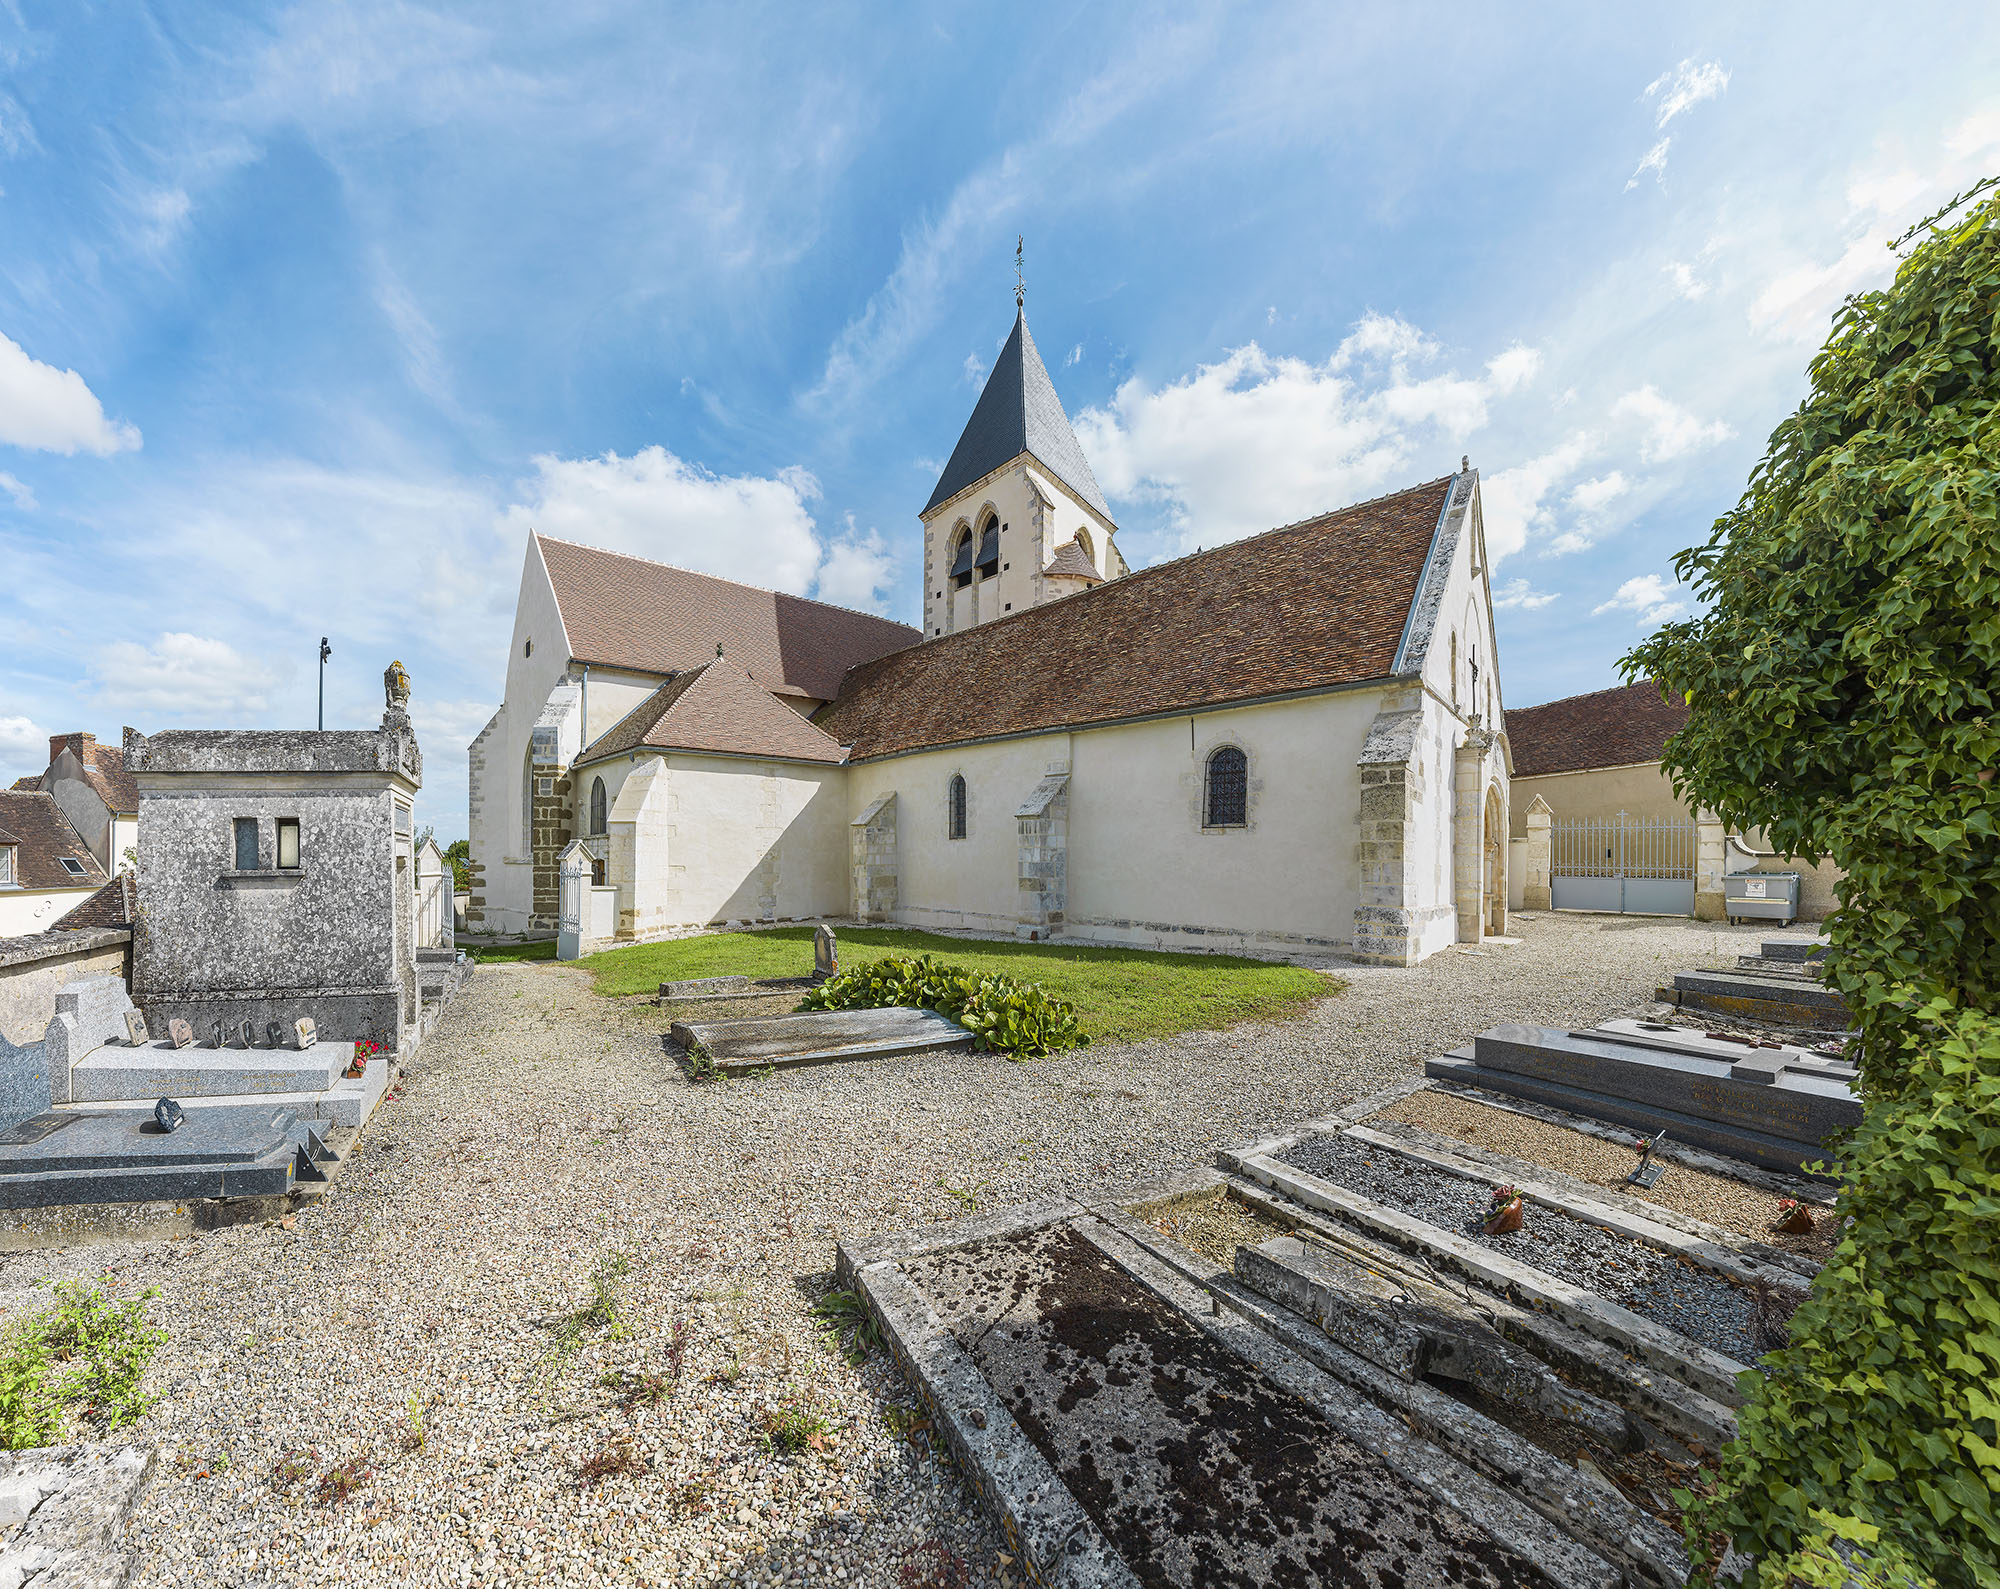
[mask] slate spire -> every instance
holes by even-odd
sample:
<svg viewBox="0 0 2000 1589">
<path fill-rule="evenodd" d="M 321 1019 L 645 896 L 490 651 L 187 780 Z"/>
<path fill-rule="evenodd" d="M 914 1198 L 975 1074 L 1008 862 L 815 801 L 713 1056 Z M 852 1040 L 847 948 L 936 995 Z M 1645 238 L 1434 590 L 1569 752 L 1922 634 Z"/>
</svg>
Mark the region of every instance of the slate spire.
<svg viewBox="0 0 2000 1589">
<path fill-rule="evenodd" d="M 1111 515 L 1027 327 L 1024 311 L 1018 310 L 1013 330 L 988 378 L 966 426 L 924 510 L 925 514 L 988 474 L 1027 452 L 1108 522 Z"/>
</svg>

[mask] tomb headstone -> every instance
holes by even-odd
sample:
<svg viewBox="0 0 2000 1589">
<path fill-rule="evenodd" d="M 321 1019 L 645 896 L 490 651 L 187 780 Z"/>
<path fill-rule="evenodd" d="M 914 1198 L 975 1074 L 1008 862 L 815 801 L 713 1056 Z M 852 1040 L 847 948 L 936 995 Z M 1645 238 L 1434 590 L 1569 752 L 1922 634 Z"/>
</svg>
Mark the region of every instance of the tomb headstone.
<svg viewBox="0 0 2000 1589">
<path fill-rule="evenodd" d="M 124 1017 L 128 1042 L 133 1047 L 142 1047 L 147 1045 L 149 1038 L 144 1017 L 137 1009 L 126 1011 Z"/>
<path fill-rule="evenodd" d="M 195 1041 L 192 1026 L 184 1019 L 176 1017 L 169 1021 L 169 1037 L 175 1049 L 190 1047 Z"/>
<path fill-rule="evenodd" d="M 266 1032 L 266 1042 L 267 1046 L 274 1049 L 281 1046 L 283 1029 L 282 1023 L 274 1019 L 267 1023 Z"/>
<path fill-rule="evenodd" d="M 294 1034 L 296 1047 L 302 1051 L 314 1046 L 317 1040 L 315 1023 L 311 1017 L 303 1017 L 294 1022 Z"/>
<path fill-rule="evenodd" d="M 154 1117 L 160 1131 L 164 1133 L 171 1133 L 182 1124 L 185 1116 L 182 1106 L 175 1099 L 164 1097 L 158 1100 L 154 1108 Z"/>
<path fill-rule="evenodd" d="M 822 924 L 814 930 L 815 981 L 825 981 L 838 973 L 837 943 L 832 927 Z"/>
<path fill-rule="evenodd" d="M 223 1020 L 218 1018 L 213 1022 L 212 1043 L 213 1048 L 221 1049 L 226 1046 L 225 1027 Z"/>
<path fill-rule="evenodd" d="M 250 1049 L 255 1047 L 255 1034 L 254 1025 L 249 1019 L 245 1019 L 236 1024 L 235 1036 L 238 1043 L 243 1049 Z"/>
</svg>

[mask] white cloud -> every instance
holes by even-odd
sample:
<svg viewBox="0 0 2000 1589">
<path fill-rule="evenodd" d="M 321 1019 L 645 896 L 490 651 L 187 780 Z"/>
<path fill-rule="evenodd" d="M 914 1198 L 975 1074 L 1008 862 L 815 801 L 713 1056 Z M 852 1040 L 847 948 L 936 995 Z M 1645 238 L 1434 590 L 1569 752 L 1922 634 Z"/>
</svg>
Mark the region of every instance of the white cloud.
<svg viewBox="0 0 2000 1589">
<path fill-rule="evenodd" d="M 967 354 L 962 366 L 963 379 L 969 384 L 977 386 L 982 383 L 987 372 L 987 364 L 976 351 Z"/>
<path fill-rule="evenodd" d="M 74 370 L 61 370 L 33 359 L 16 343 L 0 333 L 0 443 L 69 455 L 81 450 L 104 456 L 141 446 L 140 432 L 130 424 L 108 421 L 97 398 Z"/>
<path fill-rule="evenodd" d="M 1663 184 L 1665 167 L 1672 140 L 1671 137 L 1663 137 L 1646 152 L 1625 185 L 1625 191 L 1629 191 L 1637 185 L 1644 174 L 1649 171 L 1653 172 L 1657 181 Z"/>
<path fill-rule="evenodd" d="M 1580 467 L 1595 447 L 1595 439 L 1586 432 L 1574 432 L 1547 452 L 1482 480 L 1481 491 L 1487 548 L 1494 564 L 1523 548 L 1533 532 L 1553 529 L 1554 515 L 1543 500 Z"/>
<path fill-rule="evenodd" d="M 1627 493 L 1630 484 L 1622 472 L 1614 470 L 1605 475 L 1582 482 L 1572 489 L 1567 500 L 1571 511 L 1592 516 L 1598 515 L 1613 501 Z"/>
<path fill-rule="evenodd" d="M 32 511 L 39 505 L 31 488 L 12 474 L 0 471 L 0 490 L 6 493 L 12 500 L 16 509 L 23 511 Z"/>
<path fill-rule="evenodd" d="M 442 747 L 447 754 L 455 754 L 467 746 L 493 716 L 498 701 L 472 699 L 436 700 L 413 688 L 410 710 L 420 745 L 431 749 L 432 756 L 437 754 L 435 747 Z"/>
<path fill-rule="evenodd" d="M 1439 357 L 1439 347 L 1416 327 L 1396 317 L 1370 313 L 1323 363 L 1268 354 L 1253 341 L 1171 384 L 1153 388 L 1137 376 L 1122 384 L 1107 407 L 1086 409 L 1076 417 L 1076 430 L 1101 485 L 1113 497 L 1164 504 L 1183 549 L 1216 544 L 1361 500 L 1408 482 L 1411 471 L 1444 473 L 1454 465 L 1466 438 L 1488 422 L 1488 399 L 1512 391 L 1533 374 L 1540 357 L 1532 348 L 1513 347 L 1493 360 L 1483 378 L 1468 378 L 1448 369 L 1426 374 L 1412 370 Z"/>
<path fill-rule="evenodd" d="M 0 716 L 0 765 L 17 765 L 31 759 L 38 770 L 45 765 L 48 736 L 28 717 L 20 715 Z"/>
<path fill-rule="evenodd" d="M 1896 259 L 1876 236 L 1864 236 L 1852 242 L 1838 259 L 1828 264 L 1799 264 L 1774 278 L 1751 304 L 1747 313 L 1753 328 L 1780 339 L 1806 346 L 1816 346 L 1828 335 L 1831 314 L 1850 294 L 1885 282 L 1893 273 Z"/>
<path fill-rule="evenodd" d="M 847 532 L 830 544 L 819 572 L 815 594 L 817 599 L 847 608 L 883 613 L 886 605 L 881 592 L 893 584 L 897 561 L 879 533 L 872 529 L 864 533 L 856 531 L 851 514 L 847 520 Z"/>
<path fill-rule="evenodd" d="M 1083 345 L 1079 343 L 1074 345 L 1063 361 L 1063 367 L 1068 368 L 1073 367 L 1081 361 L 1084 355 Z"/>
<path fill-rule="evenodd" d="M 1690 265 L 1681 261 L 1670 261 L 1662 268 L 1672 283 L 1677 296 L 1690 301 L 1697 301 L 1706 296 L 1709 285 L 1697 277 Z"/>
<path fill-rule="evenodd" d="M 1647 85 L 1645 97 L 1659 97 L 1656 126 L 1663 128 L 1676 117 L 1702 102 L 1719 96 L 1727 87 L 1730 74 L 1715 62 L 1697 63 L 1691 57 Z"/>
<path fill-rule="evenodd" d="M 188 633 L 166 632 L 149 646 L 121 639 L 102 646 L 90 666 L 99 701 L 128 713 L 140 709 L 171 718 L 191 718 L 211 727 L 239 726 L 245 717 L 261 715 L 271 707 L 271 691 L 294 673 L 293 667 L 245 656 L 225 641 Z"/>
<path fill-rule="evenodd" d="M 1637 613 L 1639 627 L 1650 627 L 1683 615 L 1688 609 L 1681 597 L 1685 591 L 1677 584 L 1670 584 L 1659 575 L 1649 574 L 1628 579 L 1621 584 L 1613 596 L 1593 609 L 1593 617 L 1620 610 Z"/>
<path fill-rule="evenodd" d="M 1640 444 L 1641 461 L 1652 463 L 1668 461 L 1721 442 L 1733 434 L 1732 428 L 1723 420 L 1703 421 L 1659 393 L 1650 383 L 1621 397 L 1610 411 L 1614 418 L 1634 418 L 1645 428 Z"/>
<path fill-rule="evenodd" d="M 1526 578 L 1517 578 L 1494 590 L 1493 606 L 1498 609 L 1538 610 L 1560 599 L 1560 593 L 1535 591 Z"/>
<path fill-rule="evenodd" d="M 802 469 L 786 469 L 776 477 L 715 475 L 655 445 L 624 458 L 611 451 L 597 458 L 567 459 L 545 454 L 534 459 L 535 476 L 522 483 L 523 500 L 507 508 L 502 521 L 519 535 L 532 528 L 551 536 L 624 552 L 770 588 L 803 594 L 810 587 L 822 561 L 822 547 L 806 504 L 820 495 L 817 480 Z"/>
</svg>

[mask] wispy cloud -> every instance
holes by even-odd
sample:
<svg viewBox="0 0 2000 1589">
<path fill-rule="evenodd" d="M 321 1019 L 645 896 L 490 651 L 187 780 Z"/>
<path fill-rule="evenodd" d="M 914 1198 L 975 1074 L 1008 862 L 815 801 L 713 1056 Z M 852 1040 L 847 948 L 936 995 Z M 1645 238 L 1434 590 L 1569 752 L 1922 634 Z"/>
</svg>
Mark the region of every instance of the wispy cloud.
<svg viewBox="0 0 2000 1589">
<path fill-rule="evenodd" d="M 101 704 L 120 712 L 142 711 L 177 720 L 194 721 L 213 726 L 240 726 L 245 716 L 259 716 L 272 706 L 272 690 L 295 671 L 282 663 L 245 654 L 223 640 L 184 632 L 165 632 L 148 645 L 123 639 L 107 643 L 93 663 L 92 674 Z"/>
<path fill-rule="evenodd" d="M 1654 463 L 1672 460 L 1727 439 L 1734 433 L 1725 420 L 1703 420 L 1658 392 L 1649 384 L 1622 396 L 1612 408 L 1613 417 L 1635 420 L 1642 428 L 1640 455 L 1644 462 Z"/>
<path fill-rule="evenodd" d="M 1718 62 L 1698 62 L 1690 57 L 1654 80 L 1644 91 L 1644 97 L 1657 100 L 1655 125 L 1661 128 L 1696 105 L 1719 96 L 1728 86 L 1729 74 Z"/>
<path fill-rule="evenodd" d="M 31 488 L 10 473 L 0 472 L 0 492 L 5 492 L 11 499 L 16 509 L 25 512 L 32 511 L 39 505 Z"/>
<path fill-rule="evenodd" d="M 1637 186 L 1642 176 L 1650 170 L 1658 181 L 1663 183 L 1667 160 L 1672 141 L 1670 136 L 1659 139 L 1643 156 L 1625 185 L 1625 190 L 1629 191 Z"/>
<path fill-rule="evenodd" d="M 1532 611 L 1540 610 L 1560 599 L 1560 593 L 1536 591 L 1526 578 L 1516 578 L 1494 589 L 1493 605 L 1496 609 Z"/>
</svg>

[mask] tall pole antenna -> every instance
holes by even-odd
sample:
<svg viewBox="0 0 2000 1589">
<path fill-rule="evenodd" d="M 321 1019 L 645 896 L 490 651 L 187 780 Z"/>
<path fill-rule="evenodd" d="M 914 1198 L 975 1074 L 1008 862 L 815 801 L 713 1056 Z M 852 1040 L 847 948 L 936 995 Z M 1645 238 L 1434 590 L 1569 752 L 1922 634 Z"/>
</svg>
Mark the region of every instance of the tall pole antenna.
<svg viewBox="0 0 2000 1589">
<path fill-rule="evenodd" d="M 1016 281 L 1015 292 L 1018 310 L 1024 308 L 1025 290 L 1023 267 L 1023 256 L 1024 238 L 1017 233 L 1016 268 Z"/>
<path fill-rule="evenodd" d="M 324 636 L 320 640 L 318 653 L 319 671 L 319 693 L 318 724 L 319 730 L 324 731 L 324 685 L 325 665 L 331 653 L 328 638 Z"/>
</svg>

